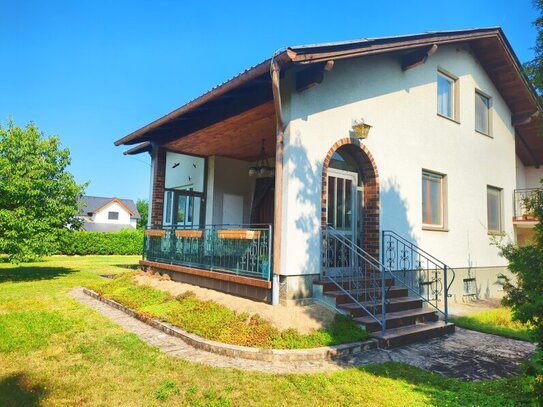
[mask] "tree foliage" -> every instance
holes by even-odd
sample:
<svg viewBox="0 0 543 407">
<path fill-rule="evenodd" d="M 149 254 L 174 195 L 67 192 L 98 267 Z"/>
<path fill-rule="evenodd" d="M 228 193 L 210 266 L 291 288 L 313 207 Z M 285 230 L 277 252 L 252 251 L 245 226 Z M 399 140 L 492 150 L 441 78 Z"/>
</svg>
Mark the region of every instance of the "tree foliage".
<svg viewBox="0 0 543 407">
<path fill-rule="evenodd" d="M 6 253 L 10 261 L 18 262 L 34 260 L 42 256 L 52 254 L 57 250 L 60 237 L 68 225 L 75 225 L 79 222 L 74 217 L 78 212 L 78 197 L 83 194 L 85 185 L 78 185 L 67 168 L 70 163 L 70 154 L 68 149 L 62 148 L 58 136 L 44 137 L 33 123 L 23 128 L 17 126 L 9 119 L 6 127 L 0 126 L 0 253 Z"/>
<path fill-rule="evenodd" d="M 523 246 L 510 244 L 502 248 L 502 253 L 509 262 L 508 268 L 516 278 L 516 283 L 506 278 L 503 285 L 505 293 L 502 303 L 512 308 L 513 319 L 531 325 L 531 332 L 538 346 L 538 351 L 535 356 L 530 370 L 536 377 L 536 390 L 539 403 L 543 405 L 543 223 L 543 188 L 540 188 L 528 197 L 523 203 L 527 212 L 535 215 L 539 220 L 535 227 L 535 235 L 534 240 Z"/>
<path fill-rule="evenodd" d="M 149 204 L 147 200 L 139 199 L 138 199 L 136 203 L 136 207 L 139 213 L 141 218 L 137 221 L 137 228 L 139 229 L 143 229 L 147 226 L 148 220 L 148 212 Z"/>
<path fill-rule="evenodd" d="M 537 32 L 536 46 L 534 48 L 535 56 L 533 60 L 524 64 L 525 71 L 530 81 L 534 86 L 539 99 L 539 103 L 542 104 L 543 100 L 543 0 L 534 0 L 534 6 L 539 10 L 539 16 L 533 23 L 536 28 Z"/>
</svg>

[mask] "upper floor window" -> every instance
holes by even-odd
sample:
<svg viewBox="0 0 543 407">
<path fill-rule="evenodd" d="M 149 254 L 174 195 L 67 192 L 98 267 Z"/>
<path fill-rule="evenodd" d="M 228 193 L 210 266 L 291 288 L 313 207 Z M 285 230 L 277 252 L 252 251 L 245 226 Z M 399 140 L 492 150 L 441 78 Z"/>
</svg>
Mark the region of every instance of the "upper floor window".
<svg viewBox="0 0 543 407">
<path fill-rule="evenodd" d="M 444 72 L 438 71 L 437 78 L 437 113 L 448 118 L 455 120 L 457 119 L 456 108 L 456 96 L 457 78 L 456 78 L 449 74 L 445 74 Z"/>
<path fill-rule="evenodd" d="M 119 218 L 119 212 L 115 212 L 112 211 L 108 212 L 108 219 L 111 220 L 118 220 Z"/>
<path fill-rule="evenodd" d="M 442 174 L 434 173 L 429 171 L 423 170 L 422 175 L 422 213 L 423 225 L 435 228 L 444 228 L 445 224 L 445 176 Z"/>
<path fill-rule="evenodd" d="M 475 91 L 475 130 L 486 135 L 490 135 L 490 98 L 479 91 Z"/>
<path fill-rule="evenodd" d="M 503 231 L 502 220 L 502 189 L 490 186 L 487 186 L 487 209 L 488 229 L 489 233 L 500 233 Z"/>
</svg>

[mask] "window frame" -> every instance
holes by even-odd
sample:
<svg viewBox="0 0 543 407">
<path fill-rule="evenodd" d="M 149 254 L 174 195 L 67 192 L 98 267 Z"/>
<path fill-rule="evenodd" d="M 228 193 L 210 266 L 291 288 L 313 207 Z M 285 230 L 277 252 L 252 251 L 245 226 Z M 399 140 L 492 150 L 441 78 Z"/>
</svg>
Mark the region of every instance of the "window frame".
<svg viewBox="0 0 543 407">
<path fill-rule="evenodd" d="M 439 116 L 454 121 L 452 122 L 460 123 L 459 108 L 459 78 L 451 73 L 441 68 L 437 68 L 436 85 L 436 107 L 437 115 Z M 452 115 L 449 116 L 439 111 L 439 88 L 438 79 L 440 76 L 448 80 L 451 84 L 451 96 L 452 100 L 450 102 L 451 106 L 451 110 Z"/>
<path fill-rule="evenodd" d="M 492 97 L 479 89 L 475 89 L 474 96 L 474 129 L 476 132 L 492 138 Z M 477 107 L 476 98 L 481 95 L 483 98 L 487 99 L 488 103 L 487 108 L 487 133 L 478 129 L 477 128 L 476 120 L 477 114 Z"/>
<path fill-rule="evenodd" d="M 492 185 L 487 185 L 486 191 L 487 207 L 487 228 L 488 234 L 495 235 L 503 235 L 504 231 L 504 221 L 503 216 L 504 212 L 503 203 L 503 189 Z M 490 228 L 490 221 L 489 198 L 489 191 L 494 191 L 498 193 L 497 197 L 498 207 L 498 220 L 499 226 L 497 230 Z"/>
<path fill-rule="evenodd" d="M 108 220 L 119 220 L 119 212 L 117 211 L 108 211 Z M 116 214 L 116 217 L 112 217 L 113 214 Z"/>
<path fill-rule="evenodd" d="M 423 168 L 421 172 L 421 201 L 422 229 L 425 230 L 444 231 L 448 231 L 447 204 L 447 176 L 446 174 Z M 436 176 L 440 178 L 440 203 L 439 207 L 440 213 L 440 223 L 426 223 L 427 218 L 423 213 L 428 212 L 428 205 L 423 206 L 424 202 L 423 196 L 424 192 L 424 188 L 423 184 L 425 175 Z"/>
</svg>

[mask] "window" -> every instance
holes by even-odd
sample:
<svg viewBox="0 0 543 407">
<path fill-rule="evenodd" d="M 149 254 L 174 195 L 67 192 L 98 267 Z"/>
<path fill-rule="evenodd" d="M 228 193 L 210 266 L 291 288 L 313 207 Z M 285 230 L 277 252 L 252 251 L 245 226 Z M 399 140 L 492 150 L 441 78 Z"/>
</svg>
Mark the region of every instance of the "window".
<svg viewBox="0 0 543 407">
<path fill-rule="evenodd" d="M 487 206 L 488 228 L 489 233 L 502 233 L 502 190 L 495 187 L 487 186 Z"/>
<path fill-rule="evenodd" d="M 445 224 L 444 220 L 445 214 L 445 175 L 434 173 L 427 171 L 422 171 L 422 213 L 423 225 L 435 228 L 444 228 Z"/>
<path fill-rule="evenodd" d="M 441 72 L 438 72 L 437 77 L 437 111 L 440 115 L 456 120 L 456 79 L 451 76 Z"/>
<path fill-rule="evenodd" d="M 486 135 L 490 135 L 490 98 L 478 91 L 475 91 L 475 130 Z"/>
<path fill-rule="evenodd" d="M 112 211 L 108 212 L 108 219 L 111 220 L 118 220 L 119 218 L 119 213 L 117 212 L 110 212 Z"/>
</svg>

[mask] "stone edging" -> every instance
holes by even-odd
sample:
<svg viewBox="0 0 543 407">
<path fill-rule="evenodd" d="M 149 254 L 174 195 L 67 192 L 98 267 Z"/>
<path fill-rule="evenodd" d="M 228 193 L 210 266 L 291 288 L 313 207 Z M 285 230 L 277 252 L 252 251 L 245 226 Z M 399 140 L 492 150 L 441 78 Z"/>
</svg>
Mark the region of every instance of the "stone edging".
<svg viewBox="0 0 543 407">
<path fill-rule="evenodd" d="M 281 361 L 314 361 L 331 359 L 335 359 L 346 356 L 363 352 L 377 347 L 377 341 L 373 339 L 365 341 L 326 347 L 322 347 L 309 349 L 291 350 L 265 349 L 234 345 L 208 340 L 165 322 L 156 320 L 137 313 L 137 312 L 113 300 L 108 299 L 89 289 L 83 287 L 83 292 L 87 295 L 123 312 L 167 334 L 181 339 L 188 344 L 198 349 L 230 357 L 272 362 Z"/>
</svg>

